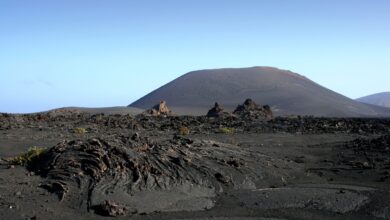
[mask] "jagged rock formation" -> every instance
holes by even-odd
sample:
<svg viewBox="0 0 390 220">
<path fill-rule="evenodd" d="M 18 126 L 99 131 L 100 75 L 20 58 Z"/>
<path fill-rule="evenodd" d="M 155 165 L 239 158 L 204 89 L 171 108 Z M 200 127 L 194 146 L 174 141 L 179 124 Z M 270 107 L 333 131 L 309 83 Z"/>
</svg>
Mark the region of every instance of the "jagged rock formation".
<svg viewBox="0 0 390 220">
<path fill-rule="evenodd" d="M 167 106 L 165 101 L 160 101 L 160 103 L 156 105 L 152 108 L 144 113 L 145 114 L 153 116 L 167 116 L 172 115 L 172 113 Z"/>
<path fill-rule="evenodd" d="M 258 119 L 271 119 L 273 118 L 273 114 L 271 109 L 270 106 L 266 105 L 261 107 L 256 104 L 252 99 L 248 99 L 241 105 L 239 105 L 233 113 L 233 114 L 237 115 L 241 117 L 253 118 Z"/>
<path fill-rule="evenodd" d="M 147 213 L 169 209 L 176 210 L 201 210 L 211 208 L 214 204 L 211 199 L 225 187 L 233 186 L 237 188 L 251 188 L 267 172 L 257 168 L 266 166 L 265 162 L 259 162 L 250 167 L 255 162 L 249 162 L 251 155 L 234 146 L 225 144 L 223 149 L 219 143 L 177 137 L 157 142 L 150 141 L 148 137 L 139 137 L 137 141 L 133 138 L 135 134 L 128 136 L 118 136 L 106 138 L 95 138 L 87 140 L 65 141 L 50 149 L 36 161 L 30 164 L 29 169 L 45 177 L 42 187 L 58 195 L 60 200 L 66 200 L 70 197 L 79 200 L 88 200 L 89 208 L 97 209 L 98 213 L 109 216 L 121 215 L 127 210 L 132 212 Z M 156 198 L 167 201 L 165 205 L 160 203 Z M 115 197 L 111 204 L 106 203 Z M 81 192 L 89 191 L 87 195 Z M 146 191 L 148 196 L 144 197 Z"/>
<path fill-rule="evenodd" d="M 227 116 L 228 114 L 229 113 L 225 112 L 222 106 L 220 106 L 218 102 L 216 102 L 213 108 L 209 110 L 206 116 L 209 117 L 218 117 Z"/>
</svg>

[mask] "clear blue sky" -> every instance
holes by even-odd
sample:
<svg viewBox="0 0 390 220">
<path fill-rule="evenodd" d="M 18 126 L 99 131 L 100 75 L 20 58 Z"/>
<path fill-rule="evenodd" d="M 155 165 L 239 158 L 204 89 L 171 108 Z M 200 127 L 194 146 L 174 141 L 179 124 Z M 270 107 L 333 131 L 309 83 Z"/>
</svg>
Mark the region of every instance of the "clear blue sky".
<svg viewBox="0 0 390 220">
<path fill-rule="evenodd" d="M 191 70 L 228 67 L 272 66 L 297 72 L 333 90 L 352 98 L 356 98 L 368 94 L 390 90 L 390 0 L 212 0 L 34 0 L 0 0 L 0 112 L 31 112 L 66 106 L 87 106 L 91 107 L 127 105 L 156 88 Z"/>
</svg>

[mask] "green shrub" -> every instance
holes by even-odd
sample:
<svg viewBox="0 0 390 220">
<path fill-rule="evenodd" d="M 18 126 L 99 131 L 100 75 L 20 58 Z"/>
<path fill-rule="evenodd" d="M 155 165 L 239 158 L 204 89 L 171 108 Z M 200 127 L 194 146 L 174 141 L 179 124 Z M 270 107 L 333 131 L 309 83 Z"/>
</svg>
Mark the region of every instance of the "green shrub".
<svg viewBox="0 0 390 220">
<path fill-rule="evenodd" d="M 189 135 L 190 132 L 189 128 L 185 127 L 181 127 L 179 130 L 179 134 L 182 135 Z"/>
<path fill-rule="evenodd" d="M 40 156 L 45 152 L 46 152 L 46 148 L 40 147 L 30 147 L 27 152 L 17 156 L 13 157 L 8 160 L 9 163 L 13 165 L 26 165 L 32 161 L 36 159 Z"/>
<path fill-rule="evenodd" d="M 78 127 L 74 128 L 74 131 L 73 129 L 74 133 L 79 134 L 81 135 L 86 133 L 86 129 L 85 128 Z"/>
<path fill-rule="evenodd" d="M 228 134 L 233 134 L 234 132 L 234 128 L 221 127 L 223 128 L 219 128 L 217 132 L 217 133 Z"/>
</svg>

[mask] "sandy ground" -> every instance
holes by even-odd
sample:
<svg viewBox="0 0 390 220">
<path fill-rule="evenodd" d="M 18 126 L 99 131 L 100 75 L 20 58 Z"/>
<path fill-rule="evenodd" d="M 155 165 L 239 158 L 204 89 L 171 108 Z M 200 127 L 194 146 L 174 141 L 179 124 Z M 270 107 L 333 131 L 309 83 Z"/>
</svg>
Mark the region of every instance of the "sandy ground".
<svg viewBox="0 0 390 220">
<path fill-rule="evenodd" d="M 379 119 L 327 119 L 305 118 L 279 118 L 267 122 L 245 119 L 208 119 L 204 117 L 179 117 L 109 116 L 81 114 L 75 115 L 63 116 L 0 116 L 0 156 L 2 160 L 0 170 L 0 219 L 103 219 L 110 215 L 120 219 L 268 219 L 390 219 L 390 121 Z M 32 146 L 47 147 L 46 153 L 28 166 L 10 166 L 6 159 L 25 152 Z M 85 133 L 76 133 L 74 128 L 85 128 Z M 184 127 L 188 129 L 188 134 L 180 130 Z"/>
</svg>

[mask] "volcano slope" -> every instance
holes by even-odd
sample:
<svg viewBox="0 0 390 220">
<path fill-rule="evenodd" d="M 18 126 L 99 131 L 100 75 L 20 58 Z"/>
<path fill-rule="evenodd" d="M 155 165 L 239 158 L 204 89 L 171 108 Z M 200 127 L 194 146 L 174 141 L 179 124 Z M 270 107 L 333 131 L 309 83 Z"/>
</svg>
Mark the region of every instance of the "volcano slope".
<svg viewBox="0 0 390 220">
<path fill-rule="evenodd" d="M 356 99 L 356 100 L 360 102 L 369 104 L 379 106 L 390 108 L 390 92 L 382 92 L 384 93 L 379 93 L 363 97 Z"/>
<path fill-rule="evenodd" d="M 94 115 L 79 113 L 63 115 L 37 114 L 33 115 L 0 115 L 0 157 L 2 157 L 0 173 L 0 219 L 98 219 L 110 216 L 120 219 L 226 219 L 390 219 L 390 119 L 353 119 L 298 117 L 265 119 L 228 115 L 224 117 L 164 116 Z M 26 161 L 25 166 L 11 165 L 16 161 L 12 157 L 23 153 L 31 146 L 48 147 L 44 152 Z"/>
<path fill-rule="evenodd" d="M 132 107 L 147 109 L 162 100 L 166 100 L 172 111 L 180 115 L 202 115 L 206 114 L 210 106 L 216 102 L 223 105 L 226 110 L 232 111 L 244 100 L 249 97 L 259 104 L 267 104 L 273 109 L 274 115 L 278 116 L 299 115 L 311 115 L 319 117 L 390 117 L 390 109 L 358 102 L 328 89 L 299 74 L 286 70 L 270 67 L 253 67 L 249 68 L 233 68 L 202 70 L 190 72 L 153 91 L 130 105 Z"/>
</svg>

